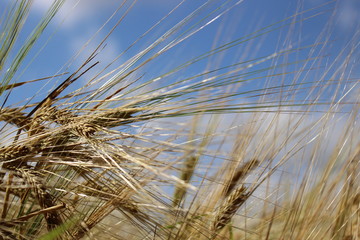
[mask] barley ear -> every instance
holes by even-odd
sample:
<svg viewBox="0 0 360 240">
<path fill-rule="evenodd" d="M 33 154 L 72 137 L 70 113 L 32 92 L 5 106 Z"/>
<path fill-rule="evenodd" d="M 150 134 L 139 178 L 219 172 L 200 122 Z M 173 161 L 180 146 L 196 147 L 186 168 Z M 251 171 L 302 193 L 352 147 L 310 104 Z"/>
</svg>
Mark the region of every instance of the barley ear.
<svg viewBox="0 0 360 240">
<path fill-rule="evenodd" d="M 243 186 L 241 186 L 236 189 L 225 199 L 223 203 L 218 209 L 218 210 L 215 215 L 215 219 L 213 224 L 213 228 L 214 232 L 218 232 L 222 229 L 228 224 L 239 209 L 246 201 L 249 197 L 250 196 L 248 192 L 247 193 L 247 188 Z"/>
<path fill-rule="evenodd" d="M 244 164 L 238 169 L 230 180 L 227 188 L 225 191 L 224 197 L 225 196 L 229 196 L 229 195 L 233 190 L 237 184 L 247 176 L 248 176 L 250 172 L 256 168 L 260 163 L 260 161 L 256 159 L 252 159 Z"/>
</svg>

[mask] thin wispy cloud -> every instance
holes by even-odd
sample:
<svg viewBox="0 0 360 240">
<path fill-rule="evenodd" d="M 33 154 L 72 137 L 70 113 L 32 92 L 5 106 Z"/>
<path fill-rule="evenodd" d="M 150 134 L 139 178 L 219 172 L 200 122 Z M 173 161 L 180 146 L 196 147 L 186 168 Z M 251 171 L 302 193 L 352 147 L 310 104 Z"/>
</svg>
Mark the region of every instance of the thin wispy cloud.
<svg viewBox="0 0 360 240">
<path fill-rule="evenodd" d="M 340 4 L 338 12 L 338 26 L 342 31 L 347 32 L 351 31 L 355 27 L 359 26 L 360 22 L 360 1 L 348 0 L 343 2 L 343 4 Z"/>
<path fill-rule="evenodd" d="M 97 18 L 99 17 L 99 13 L 103 13 L 107 11 L 112 10 L 119 5 L 119 1 L 113 0 L 107 0 L 103 1 L 91 0 L 81 1 L 83 0 L 76 0 L 72 1 L 66 1 L 55 19 L 59 22 L 63 22 L 63 27 L 71 28 L 78 27 L 79 24 L 88 23 L 92 23 L 97 22 Z M 42 13 L 48 10 L 51 5 L 54 1 L 42 0 L 34 1 L 34 9 L 39 12 Z"/>
</svg>

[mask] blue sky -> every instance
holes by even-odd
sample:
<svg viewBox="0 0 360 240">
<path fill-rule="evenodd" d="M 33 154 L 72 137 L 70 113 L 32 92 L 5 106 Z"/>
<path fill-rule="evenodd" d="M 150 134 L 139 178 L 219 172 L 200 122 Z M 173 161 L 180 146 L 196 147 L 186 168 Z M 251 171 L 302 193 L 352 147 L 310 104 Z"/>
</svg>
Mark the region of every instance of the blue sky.
<svg viewBox="0 0 360 240">
<path fill-rule="evenodd" d="M 353 35 L 360 23 L 360 2 L 355 0 L 343 0 L 336 2 L 330 2 L 322 0 L 313 0 L 291 1 L 281 0 L 271 1 L 265 0 L 239 1 L 231 0 L 227 7 L 239 2 L 239 4 L 230 9 L 214 21 L 149 64 L 139 71 L 138 75 L 145 74 L 144 79 L 152 79 L 176 67 L 184 62 L 216 47 L 249 34 L 301 11 L 306 12 L 298 17 L 299 22 L 293 25 L 288 25 L 272 32 L 258 37 L 219 54 L 208 58 L 200 63 L 194 64 L 175 76 L 171 81 L 175 81 L 198 73 L 205 70 L 229 65 L 237 62 L 268 55 L 286 48 L 306 46 L 322 40 L 328 36 L 330 40 L 334 40 L 322 54 L 329 54 L 334 59 L 342 48 Z M 44 47 L 28 69 L 17 80 L 24 81 L 53 75 L 66 70 L 70 72 L 77 68 L 88 55 L 97 45 L 117 20 L 134 1 L 129 1 L 120 12 L 94 39 L 75 61 L 68 67 L 67 63 L 96 32 L 122 2 L 114 0 L 85 0 L 80 1 L 66 1 L 61 11 L 36 45 L 28 58 L 28 62 L 38 52 L 40 48 Z M 178 0 L 148 0 L 146 1 L 137 1 L 113 34 L 106 40 L 106 46 L 96 59 L 100 61 L 98 69 L 103 68 L 120 54 L 132 43 L 182 1 Z M 135 46 L 124 54 L 108 70 L 114 69 L 145 48 L 166 31 L 207 1 L 185 1 L 170 16 L 139 41 Z M 41 16 L 47 9 L 52 1 L 44 0 L 35 0 L 33 6 L 29 21 L 26 25 L 21 39 L 24 40 Z M 218 1 L 209 1 L 214 2 L 187 25 L 188 28 L 220 5 Z M 310 49 L 305 49 L 288 58 L 307 58 Z M 33 83 L 34 88 L 38 89 L 43 83 Z M 85 76 L 78 86 L 86 82 L 89 79 Z M 30 98 L 34 92 L 24 91 Z M 319 36 L 322 32 L 326 32 L 325 36 Z M 315 14 L 311 19 L 304 19 Z M 208 20 L 218 15 L 214 14 Z M 314 48 L 316 52 L 320 48 Z M 266 67 L 266 64 L 258 67 Z M 160 47 L 153 52 L 159 51 Z M 315 10 L 306 10 L 316 8 Z"/>
</svg>

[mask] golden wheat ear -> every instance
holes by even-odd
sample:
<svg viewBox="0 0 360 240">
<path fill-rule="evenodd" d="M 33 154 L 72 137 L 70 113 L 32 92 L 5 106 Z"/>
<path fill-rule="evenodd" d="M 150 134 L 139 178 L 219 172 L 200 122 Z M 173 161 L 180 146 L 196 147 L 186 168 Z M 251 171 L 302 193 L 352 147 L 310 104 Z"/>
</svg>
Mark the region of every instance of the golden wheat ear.
<svg viewBox="0 0 360 240">
<path fill-rule="evenodd" d="M 214 232 L 218 232 L 222 229 L 228 224 L 229 224 L 231 220 L 236 213 L 242 205 L 246 202 L 250 195 L 247 191 L 247 188 L 243 186 L 239 186 L 239 187 L 233 190 L 218 208 L 218 211 L 216 212 L 213 224 L 213 228 Z"/>
<path fill-rule="evenodd" d="M 240 183 L 241 185 L 241 181 L 245 179 L 255 168 L 259 166 L 260 162 L 259 160 L 255 159 L 254 159 L 245 163 L 237 169 L 232 178 L 230 178 L 228 182 L 228 186 L 225 191 L 224 194 L 224 196 L 229 196 L 233 190 L 236 186 L 236 185 Z"/>
<path fill-rule="evenodd" d="M 224 198 L 220 198 L 220 204 L 214 214 L 215 214 L 212 226 L 212 230 L 215 235 L 219 234 L 222 229 L 229 224 L 234 216 L 240 208 L 248 199 L 252 193 L 242 182 L 255 168 L 259 166 L 260 161 L 256 159 L 251 160 L 246 162 L 237 169 L 232 177 L 224 182 L 228 185 L 225 189 L 223 194 Z"/>
</svg>

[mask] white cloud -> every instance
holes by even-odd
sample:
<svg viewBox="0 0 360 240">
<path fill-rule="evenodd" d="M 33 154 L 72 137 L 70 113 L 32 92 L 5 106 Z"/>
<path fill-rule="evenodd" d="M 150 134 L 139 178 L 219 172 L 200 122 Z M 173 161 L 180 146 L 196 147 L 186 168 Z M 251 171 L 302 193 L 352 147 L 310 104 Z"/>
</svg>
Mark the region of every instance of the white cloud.
<svg viewBox="0 0 360 240">
<path fill-rule="evenodd" d="M 351 30 L 354 27 L 359 24 L 360 24 L 360 4 L 355 2 L 354 0 L 347 0 L 349 1 L 344 1 L 343 4 L 340 4 L 339 7 L 338 21 L 338 25 L 342 30 L 347 31 Z"/>
<path fill-rule="evenodd" d="M 65 20 L 63 24 L 66 27 L 74 27 L 80 24 L 99 18 L 99 16 L 104 16 L 108 17 L 117 9 L 121 6 L 123 11 L 127 11 L 127 7 L 131 6 L 133 2 L 131 0 L 122 7 L 123 1 L 113 0 L 67 0 L 64 4 L 58 14 L 56 19 L 58 22 L 62 22 L 64 18 Z M 139 1 L 134 5 L 137 6 L 141 5 L 141 6 L 146 8 L 151 7 L 155 9 L 162 8 L 166 8 L 170 6 L 175 6 L 180 0 L 173 1 L 161 0 L 152 0 L 150 1 Z M 46 12 L 54 1 L 55 0 L 35 0 L 33 6 L 35 10 L 41 13 Z"/>
<path fill-rule="evenodd" d="M 62 22 L 65 18 L 64 26 L 69 27 L 73 27 L 77 25 L 82 22 L 90 20 L 94 17 L 95 14 L 98 14 L 108 10 L 113 10 L 119 5 L 119 1 L 113 0 L 106 0 L 102 1 L 94 0 L 74 0 L 70 1 L 66 1 L 60 10 L 56 19 L 57 21 Z M 33 6 L 35 10 L 41 13 L 46 12 L 54 1 L 44 0 L 35 0 Z"/>
<path fill-rule="evenodd" d="M 338 29 L 339 30 L 343 32 L 347 32 L 351 33 L 354 28 L 355 27 L 360 24 L 360 1 L 358 0 L 338 0 L 337 2 L 336 0 L 336 5 L 335 12 L 336 14 L 333 20 L 336 20 L 336 25 Z M 318 7 L 329 2 L 330 1 L 324 0 L 307 0 L 307 4 L 309 4 L 309 8 L 314 7 Z"/>
</svg>

